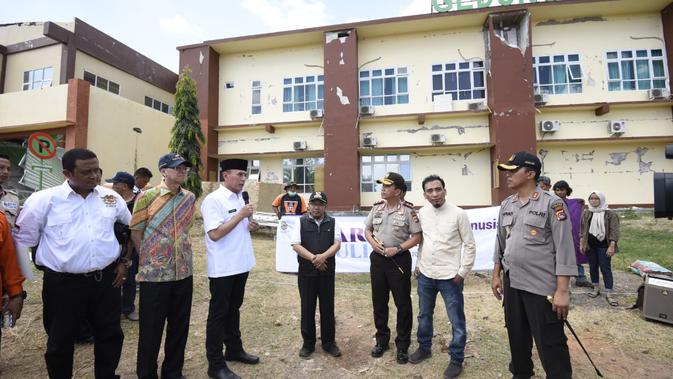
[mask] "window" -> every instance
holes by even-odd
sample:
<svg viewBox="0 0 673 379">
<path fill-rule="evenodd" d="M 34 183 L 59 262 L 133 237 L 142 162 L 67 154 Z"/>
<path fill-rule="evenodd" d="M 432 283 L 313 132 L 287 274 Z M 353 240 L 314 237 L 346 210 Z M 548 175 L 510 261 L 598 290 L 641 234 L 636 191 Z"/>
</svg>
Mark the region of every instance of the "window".
<svg viewBox="0 0 673 379">
<path fill-rule="evenodd" d="M 409 98 L 407 80 L 407 67 L 394 68 L 369 70 L 364 70 L 359 72 L 360 98 L 360 105 L 376 105 L 405 104 L 409 104 Z"/>
<path fill-rule="evenodd" d="M 35 69 L 37 70 L 25 71 L 23 74 L 23 90 L 28 90 L 45 88 L 50 87 L 52 83 L 53 71 L 53 67 L 44 67 L 46 68 Z"/>
<path fill-rule="evenodd" d="M 260 177 L 260 161 L 258 160 L 248 160 L 248 166 L 247 170 L 248 176 L 248 180 L 259 181 Z"/>
<path fill-rule="evenodd" d="M 324 158 L 299 158 L 283 159 L 282 165 L 283 167 L 283 182 L 287 183 L 292 181 L 298 184 L 299 192 L 304 193 L 310 193 L 315 191 L 316 183 L 316 171 L 322 171 L 324 164 Z"/>
<path fill-rule="evenodd" d="M 162 112 L 168 114 L 172 114 L 173 112 L 173 108 L 167 104 L 147 96 L 145 96 L 145 102 L 144 100 L 145 105 L 154 109 Z"/>
<path fill-rule="evenodd" d="M 84 70 L 83 79 L 87 81 L 92 85 L 109 92 L 116 94 L 120 94 L 120 85 L 117 83 L 91 73 Z"/>
<path fill-rule="evenodd" d="M 432 65 L 433 99 L 435 95 L 451 94 L 453 100 L 460 100 L 481 99 L 485 99 L 485 88 L 484 65 L 483 61 L 475 61 L 466 62 L 458 62 Z"/>
<path fill-rule="evenodd" d="M 557 94 L 578 93 L 582 93 L 582 75 L 580 62 L 578 54 L 571 54 L 567 55 L 561 55 L 533 57 L 533 67 L 534 93 L 551 94 Z"/>
<path fill-rule="evenodd" d="M 633 90 L 645 90 L 655 88 L 667 88 L 667 76 L 662 48 L 661 49 L 645 50 L 608 51 L 606 55 L 608 67 L 608 91 Z"/>
<path fill-rule="evenodd" d="M 323 109 L 324 89 L 324 75 L 318 75 L 316 76 L 297 77 L 291 78 L 285 78 L 283 84 L 283 112 L 288 112 L 303 111 L 317 109 Z"/>
<path fill-rule="evenodd" d="M 252 114 L 260 114 L 262 110 L 261 103 L 261 82 L 259 81 L 252 81 Z"/>
<path fill-rule="evenodd" d="M 379 192 L 382 186 L 375 181 L 384 177 L 387 172 L 394 172 L 400 174 L 406 179 L 407 191 L 411 191 L 411 172 L 410 155 L 400 154 L 402 155 L 368 156 L 361 156 L 361 192 Z"/>
</svg>

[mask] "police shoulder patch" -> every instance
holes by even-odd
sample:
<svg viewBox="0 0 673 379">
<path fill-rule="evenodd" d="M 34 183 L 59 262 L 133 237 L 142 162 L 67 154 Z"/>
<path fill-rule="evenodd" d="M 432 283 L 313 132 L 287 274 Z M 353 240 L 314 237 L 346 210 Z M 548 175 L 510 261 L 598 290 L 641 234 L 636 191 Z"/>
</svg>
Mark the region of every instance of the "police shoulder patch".
<svg viewBox="0 0 673 379">
<path fill-rule="evenodd" d="M 377 201 L 373 204 L 375 206 L 380 205 L 386 202 L 382 199 Z"/>
<path fill-rule="evenodd" d="M 564 204 L 562 200 L 557 200 L 557 201 L 552 202 L 551 207 L 554 211 L 555 216 L 558 221 L 563 221 L 567 219 L 567 215 L 564 208 Z"/>
<path fill-rule="evenodd" d="M 403 205 L 409 208 L 414 208 L 414 204 L 410 202 L 405 200 L 403 203 Z"/>
</svg>

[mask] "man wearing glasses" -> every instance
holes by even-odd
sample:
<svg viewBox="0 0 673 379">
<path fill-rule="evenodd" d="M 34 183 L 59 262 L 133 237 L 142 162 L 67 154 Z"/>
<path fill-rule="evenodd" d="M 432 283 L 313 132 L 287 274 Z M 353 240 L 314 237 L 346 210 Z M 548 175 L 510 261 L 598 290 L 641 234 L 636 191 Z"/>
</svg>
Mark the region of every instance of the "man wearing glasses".
<svg viewBox="0 0 673 379">
<path fill-rule="evenodd" d="M 167 333 L 164 349 L 165 355 L 161 370 L 161 378 L 181 378 L 184 361 L 184 353 L 188 335 L 192 296 L 192 251 L 189 233 L 195 209 L 195 195 L 181 186 L 186 179 L 191 164 L 181 156 L 175 153 L 169 153 L 160 158 L 158 167 L 163 178 L 161 184 L 142 193 L 136 201 L 130 226 L 131 236 L 139 255 L 139 266 L 136 280 L 140 283 L 139 304 L 140 313 L 137 364 L 137 378 L 157 378 L 157 359 L 161 343 L 164 326 L 167 322 Z"/>
</svg>

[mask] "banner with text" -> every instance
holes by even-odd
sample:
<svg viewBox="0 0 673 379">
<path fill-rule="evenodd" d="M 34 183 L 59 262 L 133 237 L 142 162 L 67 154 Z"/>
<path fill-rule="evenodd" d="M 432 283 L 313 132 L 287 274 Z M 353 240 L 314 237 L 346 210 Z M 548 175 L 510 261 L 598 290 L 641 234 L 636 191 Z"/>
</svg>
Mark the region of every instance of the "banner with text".
<svg viewBox="0 0 673 379">
<path fill-rule="evenodd" d="M 366 217 L 358 216 L 335 216 L 341 229 L 341 247 L 336 256 L 336 271 L 340 273 L 356 273 L 369 272 L 370 261 L 369 256 L 372 250 L 364 236 L 365 221 Z M 499 206 L 467 210 L 476 244 L 476 258 L 473 271 L 491 270 L 493 266 L 492 258 L 494 250 Z M 299 216 L 283 216 L 278 225 L 276 237 L 276 271 L 281 272 L 297 272 L 298 268 L 297 255 L 291 247 L 290 242 L 293 229 L 299 226 Z M 413 263 L 415 267 L 417 247 L 411 250 Z"/>
</svg>

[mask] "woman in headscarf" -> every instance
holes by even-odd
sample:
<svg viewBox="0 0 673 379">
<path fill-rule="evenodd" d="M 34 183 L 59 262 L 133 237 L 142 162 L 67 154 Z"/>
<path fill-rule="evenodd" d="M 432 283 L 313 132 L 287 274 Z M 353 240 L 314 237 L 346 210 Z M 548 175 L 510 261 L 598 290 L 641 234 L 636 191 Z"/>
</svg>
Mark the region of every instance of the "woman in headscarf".
<svg viewBox="0 0 673 379">
<path fill-rule="evenodd" d="M 604 193 L 598 191 L 593 191 L 588 198 L 589 206 L 583 213 L 581 222 L 580 247 L 582 253 L 587 255 L 590 268 L 590 276 L 594 289 L 588 296 L 594 298 L 600 296 L 599 277 L 599 268 L 603 278 L 607 302 L 614 307 L 619 303 L 613 298 L 613 277 L 611 267 L 611 258 L 617 251 L 617 244 L 619 237 L 619 217 L 614 211 L 609 209 Z"/>
</svg>

